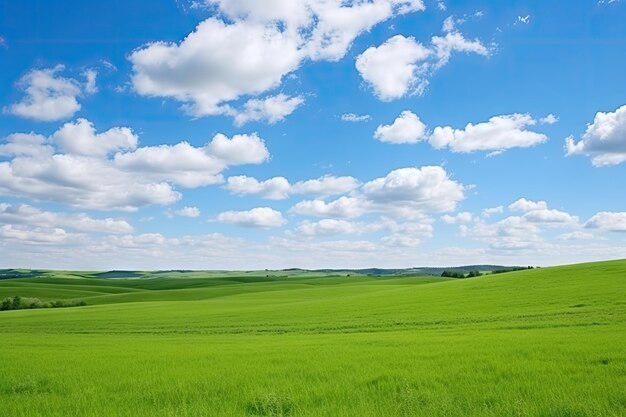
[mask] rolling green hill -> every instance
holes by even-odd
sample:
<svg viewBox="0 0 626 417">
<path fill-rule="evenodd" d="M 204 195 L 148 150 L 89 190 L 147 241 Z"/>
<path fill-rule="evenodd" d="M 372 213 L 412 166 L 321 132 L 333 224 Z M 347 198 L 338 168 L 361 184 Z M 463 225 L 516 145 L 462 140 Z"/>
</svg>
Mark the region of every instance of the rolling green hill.
<svg viewBox="0 0 626 417">
<path fill-rule="evenodd" d="M 480 416 L 539 416 L 543 417 L 626 416 L 626 260 L 512 272 L 462 280 L 432 277 L 310 276 L 265 276 L 257 274 L 167 272 L 158 275 L 135 273 L 133 280 L 99 276 L 95 273 L 47 272 L 38 276 L 0 280 L 0 298 L 17 295 L 45 300 L 84 300 L 88 306 L 57 309 L 0 311 L 0 416 Z"/>
</svg>

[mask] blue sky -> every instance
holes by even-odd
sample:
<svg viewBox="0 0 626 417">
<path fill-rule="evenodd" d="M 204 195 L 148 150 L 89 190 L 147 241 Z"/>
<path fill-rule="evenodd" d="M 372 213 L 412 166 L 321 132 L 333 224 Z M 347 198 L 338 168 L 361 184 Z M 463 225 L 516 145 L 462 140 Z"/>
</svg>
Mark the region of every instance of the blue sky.
<svg viewBox="0 0 626 417">
<path fill-rule="evenodd" d="M 95 269 L 225 269 L 359 267 L 401 267 L 482 263 L 542 265 L 626 257 L 626 90 L 626 0 L 551 1 L 277 0 L 262 3 L 251 0 L 92 2 L 68 0 L 60 4 L 32 0 L 0 3 L 0 267 Z"/>
</svg>

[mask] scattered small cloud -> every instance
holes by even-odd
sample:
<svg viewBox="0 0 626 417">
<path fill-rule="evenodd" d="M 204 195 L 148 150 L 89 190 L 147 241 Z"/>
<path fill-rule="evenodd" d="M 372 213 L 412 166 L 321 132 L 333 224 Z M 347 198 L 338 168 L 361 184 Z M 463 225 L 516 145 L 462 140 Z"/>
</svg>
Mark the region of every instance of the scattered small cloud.
<svg viewBox="0 0 626 417">
<path fill-rule="evenodd" d="M 425 139 L 426 139 L 426 126 L 419 118 L 419 117 L 409 110 L 405 110 L 396 118 L 392 124 L 388 125 L 379 125 L 375 131 L 374 138 L 382 142 L 397 144 L 413 144 Z"/>
<path fill-rule="evenodd" d="M 177 210 L 170 210 L 166 211 L 166 215 L 171 218 L 175 216 L 182 217 L 192 218 L 196 218 L 200 216 L 201 212 L 199 208 L 192 206 L 186 206 L 182 208 Z"/>
<path fill-rule="evenodd" d="M 242 126 L 247 123 L 253 121 L 265 121 L 269 124 L 274 124 L 285 119 L 285 117 L 291 114 L 305 102 L 303 96 L 290 97 L 281 93 L 280 94 L 260 99 L 251 99 L 246 102 L 241 110 L 233 110 L 230 112 L 234 117 L 234 124 L 237 126 Z"/>
<path fill-rule="evenodd" d="M 500 206 L 482 209 L 481 216 L 485 218 L 488 218 L 496 214 L 502 214 L 504 209 L 502 205 L 500 205 Z"/>
<path fill-rule="evenodd" d="M 228 211 L 220 213 L 216 218 L 217 221 L 221 223 L 233 224 L 238 226 L 254 228 L 274 228 L 283 226 L 286 222 L 281 212 L 268 207 L 260 207 L 245 211 Z"/>
<path fill-rule="evenodd" d="M 556 123 L 559 121 L 559 117 L 553 114 L 548 114 L 548 115 L 544 117 L 539 120 L 540 123 L 543 124 L 551 125 Z"/>
<path fill-rule="evenodd" d="M 347 122 L 365 122 L 371 120 L 371 116 L 369 114 L 365 114 L 361 115 L 353 113 L 346 113 L 341 115 L 341 120 Z"/>
</svg>

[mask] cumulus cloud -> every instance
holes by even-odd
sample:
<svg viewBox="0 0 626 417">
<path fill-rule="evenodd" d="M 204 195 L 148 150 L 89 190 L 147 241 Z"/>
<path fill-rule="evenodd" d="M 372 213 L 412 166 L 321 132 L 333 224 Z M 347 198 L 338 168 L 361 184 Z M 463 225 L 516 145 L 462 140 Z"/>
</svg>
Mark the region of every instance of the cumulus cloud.
<svg viewBox="0 0 626 417">
<path fill-rule="evenodd" d="M 432 44 L 438 61 L 433 65 L 437 68 L 440 68 L 448 63 L 453 53 L 456 52 L 472 53 L 484 56 L 489 56 L 491 51 L 478 40 L 468 40 L 459 32 L 455 31 L 451 31 L 442 36 L 436 36 L 432 38 Z"/>
<path fill-rule="evenodd" d="M 447 215 L 447 214 L 441 217 L 442 221 L 447 224 L 468 223 L 472 222 L 473 218 L 472 214 L 468 212 L 461 212 L 454 215 Z"/>
<path fill-rule="evenodd" d="M 341 120 L 347 122 L 363 122 L 371 120 L 371 116 L 368 114 L 361 115 L 353 113 L 346 113 L 341 115 Z"/>
<path fill-rule="evenodd" d="M 310 236 L 348 234 L 362 234 L 370 231 L 379 229 L 378 225 L 334 219 L 324 219 L 314 222 L 306 220 L 299 224 L 295 230 L 296 233 L 300 235 Z"/>
<path fill-rule="evenodd" d="M 137 147 L 137 138 L 129 128 L 114 128 L 98 134 L 91 123 L 82 119 L 74 124 L 68 123 L 48 138 L 34 134 L 12 134 L 5 145 L 0 145 L 0 153 L 11 158 L 0 163 L 0 194 L 59 202 L 78 207 L 106 210 L 111 209 L 133 211 L 142 206 L 152 204 L 168 205 L 179 200 L 182 195 L 174 189 L 174 185 L 191 188 L 224 182 L 220 172 L 233 165 L 261 163 L 270 157 L 262 139 L 255 135 L 236 135 L 231 138 L 218 134 L 204 147 L 195 147 L 185 142 L 172 145 Z M 111 157 L 107 154 L 118 151 Z"/>
<path fill-rule="evenodd" d="M 350 192 L 359 186 L 359 181 L 353 177 L 349 176 L 336 176 L 328 175 L 320 177 L 320 178 L 296 182 L 292 188 L 292 194 L 302 194 L 322 196 L 329 196 L 342 193 Z"/>
<path fill-rule="evenodd" d="M 541 230 L 536 224 L 532 223 L 521 217 L 517 216 L 510 216 L 493 224 L 478 222 L 470 226 L 462 225 L 459 228 L 460 236 L 467 237 L 487 243 L 491 249 L 503 251 L 511 251 L 526 250 L 535 248 L 543 242 L 540 236 Z"/>
<path fill-rule="evenodd" d="M 481 213 L 482 217 L 486 218 L 490 217 L 495 214 L 502 214 L 504 209 L 503 206 L 497 206 L 495 207 L 494 207 L 483 209 Z"/>
<path fill-rule="evenodd" d="M 586 131 L 577 143 L 572 136 L 567 138 L 565 147 L 567 155 L 583 154 L 591 157 L 593 166 L 603 166 L 616 165 L 626 161 L 626 104 L 613 112 L 597 112 L 592 123 L 588 125 Z"/>
<path fill-rule="evenodd" d="M 46 229 L 69 229 L 84 232 L 121 233 L 132 233 L 133 227 L 125 220 L 109 218 L 99 219 L 90 217 L 85 214 L 71 214 L 45 211 L 25 204 L 15 205 L 0 203 L 0 222 L 11 226 L 22 225 L 34 226 Z"/>
<path fill-rule="evenodd" d="M 570 215 L 569 213 L 553 209 L 549 209 L 547 203 L 544 201 L 532 201 L 524 198 L 521 198 L 509 205 L 509 210 L 516 212 L 524 212 L 523 218 L 532 223 L 559 224 L 578 224 L 578 217 Z"/>
<path fill-rule="evenodd" d="M 525 198 L 520 198 L 508 206 L 509 210 L 513 211 L 522 212 L 528 212 L 538 210 L 543 210 L 547 209 L 547 202 L 543 201 L 532 201 Z"/>
<path fill-rule="evenodd" d="M 97 91 L 96 82 L 96 71 L 90 70 L 85 72 L 86 82 L 82 83 L 75 79 L 62 77 L 58 74 L 64 70 L 64 65 L 58 65 L 52 68 L 32 70 L 23 76 L 18 82 L 18 87 L 25 92 L 21 101 L 4 108 L 4 112 L 13 115 L 39 121 L 54 121 L 69 118 L 82 108 L 77 99 L 77 97 L 87 94 L 92 94 Z"/>
<path fill-rule="evenodd" d="M 487 219 L 491 214 L 503 212 L 503 207 L 499 206 L 488 211 L 486 216 L 484 209 L 482 218 L 474 218 L 473 225 L 462 225 L 458 227 L 461 236 L 488 243 L 490 249 L 499 252 L 529 251 L 549 248 L 551 244 L 545 241 L 542 235 L 544 231 L 556 229 L 571 229 L 571 232 L 563 233 L 556 238 L 563 241 L 570 240 L 588 239 L 578 230 L 580 226 L 578 217 L 563 211 L 550 209 L 546 201 L 536 201 L 520 198 L 508 206 L 509 211 L 521 214 L 507 217 L 494 223 L 488 223 Z"/>
<path fill-rule="evenodd" d="M 186 206 L 182 208 L 177 210 L 169 210 L 165 213 L 170 217 L 177 216 L 179 217 L 196 218 L 200 216 L 201 212 L 199 208 L 198 207 L 190 206 Z"/>
<path fill-rule="evenodd" d="M 476 124 L 468 123 L 464 129 L 455 129 L 449 126 L 435 128 L 429 138 L 430 144 L 437 149 L 447 147 L 454 152 L 468 153 L 478 151 L 503 151 L 507 149 L 519 147 L 531 147 L 543 143 L 548 139 L 546 135 L 528 130 L 525 128 L 535 125 L 536 121 L 529 114 L 514 114 L 491 117 L 489 121 Z"/>
<path fill-rule="evenodd" d="M 282 93 L 277 95 L 261 99 L 251 99 L 247 101 L 241 110 L 235 111 L 234 121 L 236 126 L 241 126 L 251 121 L 267 121 L 270 125 L 283 120 L 305 102 L 302 96 L 290 97 Z"/>
<path fill-rule="evenodd" d="M 425 85 L 423 77 L 429 66 L 423 62 L 428 58 L 432 51 L 411 37 L 405 37 L 401 35 L 396 35 L 377 47 L 370 47 L 357 57 L 356 68 L 361 76 L 374 90 L 375 95 L 383 101 L 389 101 L 400 98 L 408 94 L 418 93 L 424 89 Z"/>
<path fill-rule="evenodd" d="M 339 219 L 324 219 L 317 221 L 312 221 L 306 220 L 300 223 L 289 235 L 301 237 L 331 236 L 338 235 L 358 235 L 369 234 L 377 232 L 388 232 L 380 240 L 381 244 L 388 247 L 410 247 L 418 245 L 425 239 L 432 237 L 433 229 L 432 225 L 429 221 L 415 222 L 399 222 L 386 218 L 382 218 L 372 222 L 358 222 Z"/>
<path fill-rule="evenodd" d="M 559 121 L 559 117 L 553 114 L 548 114 L 548 115 L 540 119 L 540 123 L 545 124 L 551 125 L 556 123 Z"/>
<path fill-rule="evenodd" d="M 320 196 L 327 196 L 349 192 L 358 187 L 359 183 L 355 178 L 348 176 L 339 177 L 333 176 L 324 176 L 317 179 L 296 182 L 292 185 L 285 177 L 275 177 L 264 181 L 260 181 L 252 177 L 242 176 L 228 177 L 226 188 L 235 194 L 244 195 L 257 195 L 267 199 L 278 200 L 289 198 L 291 195 L 300 194 L 304 194 Z"/>
<path fill-rule="evenodd" d="M 5 144 L 0 145 L 0 156 L 21 156 L 40 157 L 51 156 L 54 152 L 54 148 L 48 144 L 48 140 L 45 136 L 33 133 L 28 134 L 22 133 L 15 133 L 8 136 Z"/>
<path fill-rule="evenodd" d="M 268 207 L 260 207 L 245 211 L 228 211 L 220 213 L 216 218 L 218 222 L 223 223 L 232 224 L 244 227 L 261 228 L 275 228 L 284 225 L 286 222 L 281 212 Z"/>
<path fill-rule="evenodd" d="M 222 134 L 217 134 L 207 146 L 207 150 L 209 153 L 231 165 L 252 164 L 259 164 L 269 160 L 269 153 L 263 140 L 255 133 L 248 135 L 242 134 L 234 135 L 231 139 Z"/>
<path fill-rule="evenodd" d="M 389 101 L 413 94 L 422 94 L 428 84 L 429 78 L 439 69 L 448 63 L 453 53 L 457 52 L 472 53 L 484 56 L 490 56 L 490 49 L 485 46 L 478 40 L 469 40 L 455 28 L 454 19 L 450 17 L 444 21 L 443 29 L 445 34 L 441 36 L 433 36 L 429 45 L 424 45 L 413 38 L 400 35 L 393 36 L 380 45 L 370 47 L 356 58 L 356 68 L 365 82 L 372 87 L 376 96 L 383 101 Z"/>
<path fill-rule="evenodd" d="M 441 166 L 426 166 L 421 168 L 402 168 L 391 171 L 387 176 L 373 180 L 364 184 L 361 189 L 364 196 L 375 205 L 404 204 L 409 208 L 416 211 L 433 212 L 442 212 L 454 210 L 458 202 L 464 199 L 464 186 L 450 178 L 447 172 Z"/>
<path fill-rule="evenodd" d="M 58 145 L 60 149 L 67 153 L 86 156 L 105 156 L 112 152 L 123 150 L 131 150 L 137 148 L 138 138 L 129 127 L 114 127 L 102 133 L 97 133 L 92 123 L 85 119 L 80 118 L 74 123 L 67 123 L 52 135 L 52 141 Z"/>
<path fill-rule="evenodd" d="M 241 176 L 228 177 L 226 188 L 232 192 L 239 195 L 256 195 L 273 200 L 279 200 L 288 198 L 291 186 L 286 178 L 282 177 L 276 177 L 263 181 L 259 181 L 253 177 Z"/>
<path fill-rule="evenodd" d="M 36 227 L 38 228 L 30 228 L 19 226 L 9 225 L 0 226 L 0 239 L 9 241 L 26 242 L 32 245 L 47 244 L 56 244 L 65 242 L 73 236 L 60 228 L 55 228 L 51 229 Z"/>
<path fill-rule="evenodd" d="M 545 223 L 560 224 L 558 223 L 574 224 L 578 223 L 578 218 L 569 214 L 565 212 L 553 209 L 544 209 L 542 210 L 534 210 L 526 213 L 523 217 L 530 222 L 539 223 Z"/>
<path fill-rule="evenodd" d="M 599 212 L 589 219 L 584 226 L 589 229 L 599 229 L 604 231 L 621 232 L 626 232 L 626 212 Z"/>
<path fill-rule="evenodd" d="M 367 213 L 384 213 L 409 219 L 420 218 L 429 213 L 452 211 L 456 208 L 457 203 L 464 198 L 464 186 L 450 178 L 446 171 L 440 166 L 426 166 L 421 168 L 402 168 L 390 172 L 387 176 L 375 179 L 364 184 L 349 196 L 343 196 L 335 200 L 327 202 L 319 199 L 302 201 L 293 206 L 292 211 L 301 214 L 326 217 L 345 218 L 355 218 Z"/>
<path fill-rule="evenodd" d="M 367 202 L 359 198 L 343 196 L 330 202 L 322 200 L 307 200 L 299 202 L 293 206 L 291 210 L 295 213 L 305 215 L 310 215 L 323 217 L 346 218 L 352 218 L 361 216 L 367 212 L 366 205 Z"/>
<path fill-rule="evenodd" d="M 326 1 L 300 0 L 274 0 L 269 4 L 250 0 L 234 1 L 209 0 L 204 3 L 215 6 L 226 19 L 214 16 L 202 22 L 179 43 L 155 42 L 139 47 L 129 57 L 133 67 L 132 82 L 135 90 L 141 95 L 173 98 L 184 103 L 186 111 L 195 116 L 226 114 L 243 114 L 238 123 L 246 121 L 250 112 L 255 117 L 266 118 L 268 110 L 265 103 L 252 102 L 248 110 L 234 111 L 229 103 L 244 96 L 256 96 L 279 86 L 286 75 L 296 70 L 304 60 L 320 60 L 335 61 L 341 59 L 357 36 L 377 24 L 394 16 L 424 9 L 421 0 Z M 285 117 L 285 104 L 273 117 Z M 288 107 L 298 107 L 293 100 Z"/>
<path fill-rule="evenodd" d="M 374 134 L 374 137 L 380 141 L 395 144 L 409 144 L 416 143 L 425 138 L 426 126 L 419 118 L 419 117 L 410 111 L 405 110 L 396 118 L 392 124 L 388 125 L 379 125 Z"/>
</svg>

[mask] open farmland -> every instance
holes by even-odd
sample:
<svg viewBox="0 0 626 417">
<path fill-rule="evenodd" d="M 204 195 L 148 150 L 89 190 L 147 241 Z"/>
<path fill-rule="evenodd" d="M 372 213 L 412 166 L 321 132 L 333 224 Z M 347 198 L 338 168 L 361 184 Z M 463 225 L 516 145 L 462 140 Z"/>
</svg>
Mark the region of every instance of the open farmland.
<svg viewBox="0 0 626 417">
<path fill-rule="evenodd" d="M 0 280 L 0 298 L 17 295 L 49 300 L 84 300 L 86 307 L 0 311 L 0 416 L 407 416 L 624 416 L 626 407 L 626 260 L 505 273 L 462 280 L 446 280 L 434 277 L 395 278 L 310 276 L 286 277 L 242 276 L 233 273 L 210 276 L 195 273 L 161 276 L 141 274 L 133 279 L 94 278 L 92 273 L 48 272 L 39 277 Z"/>
</svg>

